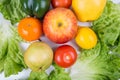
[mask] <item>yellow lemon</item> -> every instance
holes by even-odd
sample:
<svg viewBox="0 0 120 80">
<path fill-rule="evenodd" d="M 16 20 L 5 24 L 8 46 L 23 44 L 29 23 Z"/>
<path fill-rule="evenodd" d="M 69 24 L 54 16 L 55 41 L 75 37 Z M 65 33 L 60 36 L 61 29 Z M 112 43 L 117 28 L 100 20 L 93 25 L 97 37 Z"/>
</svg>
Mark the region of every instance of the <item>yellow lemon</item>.
<svg viewBox="0 0 120 80">
<path fill-rule="evenodd" d="M 97 43 L 97 38 L 96 34 L 91 28 L 87 27 L 80 27 L 78 30 L 78 32 L 75 38 L 76 43 L 82 48 L 85 49 L 90 49 L 94 47 L 95 47 L 95 46 Z"/>
</svg>

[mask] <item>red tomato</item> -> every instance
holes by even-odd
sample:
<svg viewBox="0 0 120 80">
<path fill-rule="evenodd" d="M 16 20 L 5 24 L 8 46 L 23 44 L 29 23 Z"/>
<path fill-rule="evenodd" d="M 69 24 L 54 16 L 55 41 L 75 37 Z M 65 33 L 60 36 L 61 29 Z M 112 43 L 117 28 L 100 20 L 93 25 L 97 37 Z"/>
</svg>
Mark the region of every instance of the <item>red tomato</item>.
<svg viewBox="0 0 120 80">
<path fill-rule="evenodd" d="M 72 2 L 72 0 L 51 0 L 52 2 L 51 3 L 53 8 L 60 7 L 69 8 L 71 6 Z"/>
<path fill-rule="evenodd" d="M 58 47 L 55 52 L 54 55 L 54 60 L 56 64 L 64 68 L 67 68 L 73 65 L 75 62 L 77 58 L 77 54 L 75 50 L 72 46 L 67 45 L 63 45 L 63 46 Z"/>
</svg>

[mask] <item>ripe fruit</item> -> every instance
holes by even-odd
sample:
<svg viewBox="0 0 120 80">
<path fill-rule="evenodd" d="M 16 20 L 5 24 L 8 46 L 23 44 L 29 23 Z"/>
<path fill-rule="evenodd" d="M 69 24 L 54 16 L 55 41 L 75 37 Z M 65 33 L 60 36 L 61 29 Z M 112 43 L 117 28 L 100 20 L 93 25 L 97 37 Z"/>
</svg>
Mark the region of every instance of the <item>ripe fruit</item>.
<svg viewBox="0 0 120 80">
<path fill-rule="evenodd" d="M 31 70 L 36 71 L 46 70 L 52 63 L 53 57 L 53 52 L 49 45 L 45 44 L 47 43 L 41 42 L 35 42 L 31 44 L 27 49 L 24 54 L 24 60 L 26 64 Z"/>
<path fill-rule="evenodd" d="M 85 49 L 90 49 L 94 47 L 97 43 L 97 37 L 94 31 L 88 27 L 80 27 L 78 31 L 77 36 L 75 38 L 76 43 L 82 48 Z"/>
<path fill-rule="evenodd" d="M 63 8 L 56 8 L 51 10 L 45 15 L 43 23 L 43 29 L 45 36 L 46 36 L 52 41 L 56 43 L 63 43 L 67 42 L 75 37 L 75 34 L 76 36 L 78 26 L 77 25 L 77 21 L 76 17 L 73 12 L 69 9 Z"/>
<path fill-rule="evenodd" d="M 80 21 L 84 22 L 88 21 L 92 21 L 98 19 L 99 17 L 102 13 L 106 4 L 107 0 L 72 0 L 72 8 L 76 15 L 79 20 Z"/>
<path fill-rule="evenodd" d="M 21 37 L 25 40 L 27 41 L 31 41 L 39 39 L 42 34 L 42 25 L 40 21 L 40 20 L 37 19 L 32 17 L 28 17 L 23 19 L 19 22 L 18 27 L 18 32 Z"/>
<path fill-rule="evenodd" d="M 55 8 L 60 7 L 69 8 L 71 5 L 72 4 L 72 0 L 51 0 L 52 7 Z"/>
<path fill-rule="evenodd" d="M 59 47 L 58 47 L 55 52 L 54 55 L 54 60 L 56 64 L 64 68 L 67 68 L 73 65 L 75 62 L 77 58 L 77 54 L 75 50 L 72 46 L 68 45 L 64 45 Z"/>
</svg>

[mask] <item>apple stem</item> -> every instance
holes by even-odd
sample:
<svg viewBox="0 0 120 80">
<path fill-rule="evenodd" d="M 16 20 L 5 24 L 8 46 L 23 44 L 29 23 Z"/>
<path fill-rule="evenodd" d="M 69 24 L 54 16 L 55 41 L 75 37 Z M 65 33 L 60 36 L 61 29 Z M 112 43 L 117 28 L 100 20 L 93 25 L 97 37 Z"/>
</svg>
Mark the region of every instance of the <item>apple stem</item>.
<svg viewBox="0 0 120 80">
<path fill-rule="evenodd" d="M 43 40 L 39 39 L 37 40 L 41 41 Z"/>
<path fill-rule="evenodd" d="M 58 23 L 58 27 L 61 27 L 62 25 L 62 23 Z"/>
<path fill-rule="evenodd" d="M 43 67 L 38 68 L 41 70 L 42 68 Z"/>
</svg>

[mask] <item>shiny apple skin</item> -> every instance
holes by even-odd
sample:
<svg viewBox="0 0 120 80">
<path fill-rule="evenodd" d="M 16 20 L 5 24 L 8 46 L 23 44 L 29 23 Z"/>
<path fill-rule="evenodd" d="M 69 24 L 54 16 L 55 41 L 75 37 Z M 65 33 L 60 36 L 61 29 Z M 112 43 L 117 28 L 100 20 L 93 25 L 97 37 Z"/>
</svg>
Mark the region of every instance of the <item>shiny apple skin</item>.
<svg viewBox="0 0 120 80">
<path fill-rule="evenodd" d="M 51 0 L 52 7 L 55 8 L 60 7 L 69 8 L 71 5 L 72 4 L 72 0 Z"/>
<path fill-rule="evenodd" d="M 56 43 L 63 44 L 61 43 L 65 43 L 69 41 L 74 38 L 77 32 L 78 27 L 77 24 L 77 19 L 73 12 L 69 9 L 65 8 L 57 8 L 50 10 L 45 16 L 43 22 L 43 30 L 46 37 L 52 41 Z"/>
</svg>

